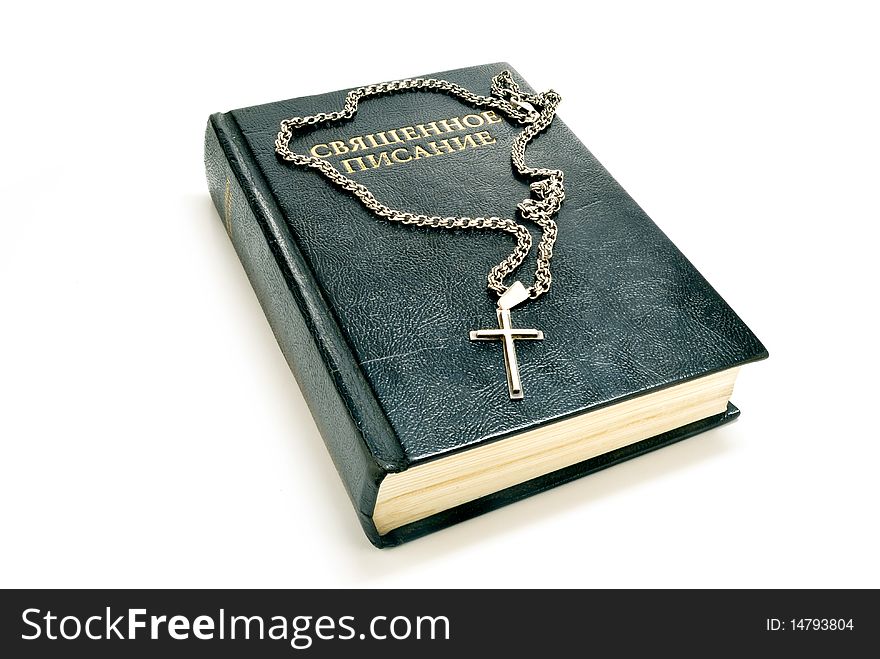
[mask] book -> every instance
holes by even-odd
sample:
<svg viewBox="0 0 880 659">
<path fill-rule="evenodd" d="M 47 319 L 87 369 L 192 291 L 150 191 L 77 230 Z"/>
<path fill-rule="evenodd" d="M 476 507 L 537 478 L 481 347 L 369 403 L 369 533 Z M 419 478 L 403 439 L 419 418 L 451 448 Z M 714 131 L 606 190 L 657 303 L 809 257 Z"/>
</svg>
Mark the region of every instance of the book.
<svg viewBox="0 0 880 659">
<path fill-rule="evenodd" d="M 313 415 L 368 539 L 378 547 L 392 546 L 726 423 L 739 414 L 730 400 L 737 371 L 744 364 L 767 357 L 767 350 L 728 304 L 558 118 L 528 146 L 527 163 L 564 171 L 566 198 L 559 213 L 551 290 L 515 310 L 517 326 L 542 329 L 545 340 L 516 342 L 525 397 L 510 399 L 498 342 L 469 341 L 469 331 L 494 325 L 496 299 L 486 287 L 486 273 L 512 250 L 511 237 L 497 231 L 439 230 L 384 221 L 314 170 L 294 166 L 276 155 L 275 142 L 282 120 L 342 109 L 347 89 L 210 115 L 205 138 L 205 164 L 212 199 Z M 295 132 L 292 149 L 324 159 L 393 208 L 435 215 L 516 217 L 516 204 L 529 196 L 529 182 L 514 174 L 510 146 L 520 128 L 496 113 L 469 106 L 451 95 L 409 90 L 364 100 L 354 117 Z M 507 68 L 528 93 L 531 89 L 506 62 L 431 74 L 486 95 L 494 76 Z M 528 283 L 535 264 L 534 250 L 520 270 Z"/>
</svg>

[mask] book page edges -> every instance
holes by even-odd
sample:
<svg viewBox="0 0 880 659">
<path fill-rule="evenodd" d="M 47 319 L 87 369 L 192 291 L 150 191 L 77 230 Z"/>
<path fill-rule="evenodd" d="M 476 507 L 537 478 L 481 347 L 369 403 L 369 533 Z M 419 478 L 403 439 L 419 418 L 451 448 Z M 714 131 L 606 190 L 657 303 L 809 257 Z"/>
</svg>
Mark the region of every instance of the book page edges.
<svg viewBox="0 0 880 659">
<path fill-rule="evenodd" d="M 739 367 L 735 367 L 603 408 L 573 417 L 386 476 L 380 486 L 372 520 L 381 534 L 501 490 L 726 411 Z"/>
</svg>

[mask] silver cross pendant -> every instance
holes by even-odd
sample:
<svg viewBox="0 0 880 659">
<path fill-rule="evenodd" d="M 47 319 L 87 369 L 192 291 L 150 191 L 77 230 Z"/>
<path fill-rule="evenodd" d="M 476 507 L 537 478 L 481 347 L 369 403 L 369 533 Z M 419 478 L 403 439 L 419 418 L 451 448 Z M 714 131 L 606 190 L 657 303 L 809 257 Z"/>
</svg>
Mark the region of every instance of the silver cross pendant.
<svg viewBox="0 0 880 659">
<path fill-rule="evenodd" d="M 543 340 L 543 332 L 539 330 L 514 328 L 511 319 L 510 309 L 528 298 L 528 291 L 518 280 L 500 297 L 498 302 L 497 317 L 499 325 L 499 329 L 482 329 L 470 332 L 470 340 L 475 341 L 483 341 L 498 340 L 502 341 L 503 352 L 510 398 L 515 400 L 524 398 L 514 341 L 518 339 L 535 340 Z"/>
</svg>

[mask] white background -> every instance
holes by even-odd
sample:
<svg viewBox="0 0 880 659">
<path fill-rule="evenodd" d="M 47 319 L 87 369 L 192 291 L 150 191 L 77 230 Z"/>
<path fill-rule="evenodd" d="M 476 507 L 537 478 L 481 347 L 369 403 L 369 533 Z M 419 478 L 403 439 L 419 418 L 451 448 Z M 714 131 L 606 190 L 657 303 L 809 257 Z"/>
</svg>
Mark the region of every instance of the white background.
<svg viewBox="0 0 880 659">
<path fill-rule="evenodd" d="M 0 272 L 0 586 L 280 586 L 880 587 L 877 510 L 880 451 L 876 418 L 878 210 L 878 22 L 868 3 L 737 3 L 725 11 L 706 4 L 521 3 L 508 2 L 366 3 L 174 3 L 160 9 L 131 10 L 124 4 L 16 3 L 4 10 L 0 48 L 3 65 Z M 210 112 L 506 59 L 537 89 L 554 88 L 564 96 L 559 114 L 769 346 L 771 359 L 743 369 L 733 400 L 744 412 L 736 423 L 392 550 L 378 551 L 368 543 L 208 195 L 202 164 L 203 127 Z"/>
</svg>

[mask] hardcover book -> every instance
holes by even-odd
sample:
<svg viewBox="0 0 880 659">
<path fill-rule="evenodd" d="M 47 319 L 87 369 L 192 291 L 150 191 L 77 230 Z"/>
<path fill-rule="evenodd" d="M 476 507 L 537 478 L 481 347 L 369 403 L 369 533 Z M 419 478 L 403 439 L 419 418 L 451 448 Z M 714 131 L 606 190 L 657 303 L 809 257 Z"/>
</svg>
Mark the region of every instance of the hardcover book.
<svg viewBox="0 0 880 659">
<path fill-rule="evenodd" d="M 738 367 L 767 356 L 767 350 L 731 308 L 558 117 L 528 145 L 527 164 L 563 171 L 566 197 L 555 218 L 558 231 L 552 262 L 552 288 L 514 311 L 514 323 L 532 335 L 505 335 L 501 309 L 487 285 L 487 272 L 510 254 L 514 240 L 508 233 L 459 227 L 445 229 L 386 221 L 317 170 L 288 163 L 275 150 L 282 121 L 338 111 L 345 106 L 346 90 L 212 114 L 206 130 L 205 159 L 211 196 L 319 428 L 368 538 L 379 547 L 395 545 L 723 424 L 739 415 L 730 398 Z M 327 163 L 392 208 L 427 215 L 517 218 L 517 204 L 530 197 L 530 182 L 511 165 L 511 147 L 523 127 L 499 112 L 469 104 L 456 96 L 415 88 L 364 99 L 354 116 L 320 121 L 292 133 L 290 149 Z M 511 67 L 501 62 L 431 75 L 487 96 L 494 76 Z M 513 277 L 528 280 L 537 260 L 534 247 Z M 534 93 L 515 71 L 511 73 L 526 95 Z M 541 228 L 531 225 L 536 246 Z"/>
</svg>

